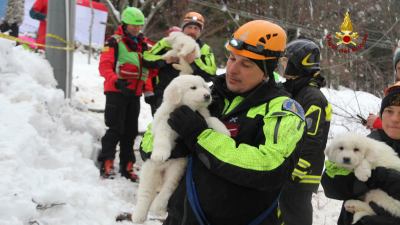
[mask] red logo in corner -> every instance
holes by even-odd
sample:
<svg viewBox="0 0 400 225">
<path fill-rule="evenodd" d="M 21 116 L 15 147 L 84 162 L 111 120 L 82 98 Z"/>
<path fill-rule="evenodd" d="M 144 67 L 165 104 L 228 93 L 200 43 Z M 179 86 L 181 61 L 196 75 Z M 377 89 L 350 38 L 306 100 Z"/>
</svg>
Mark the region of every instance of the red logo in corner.
<svg viewBox="0 0 400 225">
<path fill-rule="evenodd" d="M 341 53 L 348 53 L 355 52 L 359 50 L 364 49 L 368 36 L 367 32 L 364 34 L 361 40 L 357 40 L 360 38 L 358 32 L 353 32 L 353 26 L 350 17 L 349 12 L 346 12 L 343 23 L 341 24 L 340 28 L 340 32 L 336 32 L 335 37 L 337 41 L 338 42 L 334 43 L 331 33 L 326 36 L 327 43 L 329 47 Z"/>
</svg>

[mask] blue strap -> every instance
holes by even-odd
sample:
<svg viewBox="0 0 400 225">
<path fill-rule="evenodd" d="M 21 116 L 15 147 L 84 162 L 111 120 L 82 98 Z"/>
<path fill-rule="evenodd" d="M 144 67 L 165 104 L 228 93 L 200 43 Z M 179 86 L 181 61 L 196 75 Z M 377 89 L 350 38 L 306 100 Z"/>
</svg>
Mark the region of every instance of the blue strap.
<svg viewBox="0 0 400 225">
<path fill-rule="evenodd" d="M 210 225 L 199 203 L 199 201 L 195 185 L 193 180 L 192 173 L 193 161 L 192 156 L 188 156 L 188 162 L 186 174 L 186 189 L 188 200 L 193 211 L 199 224 L 202 225 Z M 248 224 L 250 225 L 258 225 L 262 223 L 271 213 L 276 207 L 281 193 L 280 192 L 278 196 L 269 208 L 263 212 L 253 220 Z"/>
<path fill-rule="evenodd" d="M 258 225 L 262 223 L 272 212 L 276 207 L 278 203 L 280 197 L 281 191 L 278 196 L 269 208 L 262 213 L 258 216 L 252 221 L 248 224 L 251 225 Z"/>
<path fill-rule="evenodd" d="M 210 223 L 208 222 L 202 209 L 200 206 L 194 182 L 192 176 L 192 169 L 193 161 L 192 156 L 188 156 L 188 164 L 186 174 L 186 190 L 188 199 L 191 207 L 196 217 L 196 218 L 200 225 L 210 225 Z"/>
</svg>

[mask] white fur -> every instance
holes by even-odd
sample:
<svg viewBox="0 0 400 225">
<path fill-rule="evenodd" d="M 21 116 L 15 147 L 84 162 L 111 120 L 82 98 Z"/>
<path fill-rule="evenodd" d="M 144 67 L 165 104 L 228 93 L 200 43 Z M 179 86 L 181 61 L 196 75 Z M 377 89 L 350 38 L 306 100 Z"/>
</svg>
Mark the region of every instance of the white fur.
<svg viewBox="0 0 400 225">
<path fill-rule="evenodd" d="M 357 178 L 361 181 L 367 181 L 371 175 L 371 170 L 377 167 L 384 167 L 394 169 L 400 171 L 400 159 L 395 151 L 391 147 L 384 143 L 355 133 L 348 133 L 335 138 L 332 142 L 326 149 L 325 153 L 329 160 L 342 167 L 352 170 Z M 372 201 L 392 214 L 400 217 L 400 201 L 397 200 L 391 197 L 386 193 L 379 189 L 375 189 L 367 192 L 364 201 L 356 200 L 347 200 L 344 205 L 347 211 L 354 213 L 353 220 L 353 224 L 366 215 L 376 215 L 368 203 Z"/>
<path fill-rule="evenodd" d="M 185 61 L 183 57 L 184 57 L 193 52 L 195 52 L 196 57 L 194 58 L 199 58 L 201 55 L 199 46 L 193 38 L 187 35 L 182 32 L 172 32 L 169 36 L 165 38 L 166 41 L 171 44 L 172 48 L 171 50 L 170 50 L 162 56 L 163 60 L 169 57 L 178 57 L 179 59 L 179 64 L 173 64 L 174 68 L 181 71 L 180 74 L 190 74 L 194 73 L 189 63 Z"/>
<path fill-rule="evenodd" d="M 184 173 L 187 162 L 187 158 L 168 159 L 175 144 L 175 140 L 179 135 L 168 125 L 167 121 L 171 112 L 176 108 L 182 105 L 186 105 L 192 109 L 198 111 L 205 119 L 209 127 L 217 131 L 226 135 L 231 135 L 224 124 L 215 117 L 211 117 L 207 107 L 211 102 L 210 90 L 206 82 L 200 76 L 188 75 L 184 75 L 174 78 L 164 91 L 163 102 L 156 112 L 154 116 L 152 131 L 153 135 L 153 148 L 151 158 L 145 161 L 142 167 L 137 195 L 137 201 L 135 210 L 132 214 L 132 221 L 135 223 L 142 223 L 146 220 L 149 209 L 157 216 L 164 216 L 166 213 L 166 209 L 168 201 Z M 157 196 L 157 188 L 161 185 L 161 189 Z"/>
</svg>

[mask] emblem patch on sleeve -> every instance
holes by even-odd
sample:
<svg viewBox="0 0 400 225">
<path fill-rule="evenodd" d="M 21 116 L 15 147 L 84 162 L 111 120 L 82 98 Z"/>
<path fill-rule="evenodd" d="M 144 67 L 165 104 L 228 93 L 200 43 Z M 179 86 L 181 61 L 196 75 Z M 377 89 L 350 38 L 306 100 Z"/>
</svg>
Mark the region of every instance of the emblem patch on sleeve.
<svg viewBox="0 0 400 225">
<path fill-rule="evenodd" d="M 286 100 L 285 100 L 282 106 L 282 109 L 288 111 L 290 111 L 297 115 L 304 120 L 305 118 L 304 114 L 305 114 L 303 109 L 300 104 L 296 101 L 292 99 L 288 99 Z"/>
</svg>

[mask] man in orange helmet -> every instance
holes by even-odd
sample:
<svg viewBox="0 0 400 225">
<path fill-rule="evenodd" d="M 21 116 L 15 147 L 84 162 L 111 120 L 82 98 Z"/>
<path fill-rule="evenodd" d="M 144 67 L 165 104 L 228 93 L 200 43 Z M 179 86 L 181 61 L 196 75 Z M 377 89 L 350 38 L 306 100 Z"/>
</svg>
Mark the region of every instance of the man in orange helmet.
<svg viewBox="0 0 400 225">
<path fill-rule="evenodd" d="M 144 65 L 149 68 L 158 68 L 159 70 L 158 77 L 153 81 L 154 94 L 145 96 L 145 101 L 152 106 L 152 111 L 154 111 L 161 105 L 164 90 L 171 81 L 174 78 L 178 76 L 180 71 L 176 70 L 171 64 L 176 63 L 180 60 L 176 57 L 171 57 L 167 59 L 162 59 L 162 55 L 171 49 L 171 44 L 164 38 L 159 41 L 148 51 L 144 52 Z M 193 70 L 193 74 L 203 77 L 206 81 L 210 81 L 215 76 L 217 67 L 216 68 L 215 58 L 209 45 L 200 40 L 200 35 L 204 28 L 205 22 L 204 17 L 200 14 L 196 12 L 189 12 L 184 17 L 181 26 L 182 32 L 196 40 L 196 41 L 200 48 L 201 57 L 195 59 L 195 53 L 189 54 L 184 58 L 191 66 Z"/>
<path fill-rule="evenodd" d="M 298 159 L 297 149 L 305 130 L 304 113 L 300 105 L 288 97 L 288 93 L 275 83 L 273 72 L 286 45 L 286 33 L 279 25 L 263 20 L 255 20 L 242 25 L 233 35 L 226 47 L 230 54 L 227 63 L 226 74 L 215 77 L 212 88 L 213 101 L 209 108 L 211 114 L 219 118 L 230 131 L 230 136 L 219 133 L 209 127 L 201 116 L 186 106 L 182 106 L 171 112 L 168 123 L 180 136 L 172 155 L 185 155 L 180 153 L 184 152 L 190 157 L 185 177 L 180 183 L 169 201 L 168 216 L 163 225 L 183 224 L 187 225 L 210 224 L 227 224 L 232 225 L 259 224 L 277 225 L 283 223 L 278 216 L 277 203 L 283 184 L 288 180 Z M 144 152 L 151 152 L 151 132 L 145 134 L 141 146 Z"/>
</svg>

